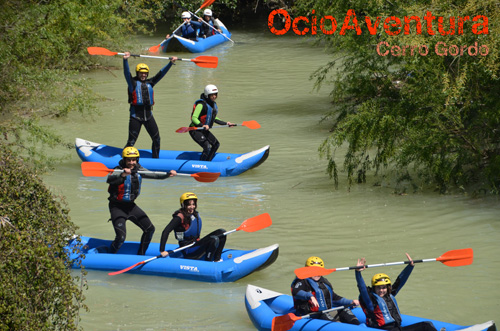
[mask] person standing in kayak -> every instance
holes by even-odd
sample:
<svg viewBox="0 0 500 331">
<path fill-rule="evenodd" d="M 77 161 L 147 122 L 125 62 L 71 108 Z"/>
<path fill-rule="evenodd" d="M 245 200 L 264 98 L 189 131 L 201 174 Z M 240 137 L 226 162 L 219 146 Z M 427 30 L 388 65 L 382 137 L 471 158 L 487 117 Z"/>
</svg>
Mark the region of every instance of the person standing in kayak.
<svg viewBox="0 0 500 331">
<path fill-rule="evenodd" d="M 405 284 L 414 268 L 414 263 L 408 253 L 406 253 L 409 263 L 407 267 L 399 274 L 393 285 L 387 274 L 381 273 L 375 274 L 372 278 L 371 287 L 366 286 L 360 271 L 365 269 L 366 262 L 365 258 L 358 259 L 357 266 L 362 268 L 356 269 L 355 275 L 360 295 L 360 304 L 366 316 L 366 325 L 373 328 L 394 331 L 436 331 L 434 325 L 430 321 L 421 322 L 402 327 L 402 317 L 395 297 Z"/>
<path fill-rule="evenodd" d="M 160 146 L 160 135 L 158 127 L 153 115 L 154 95 L 153 88 L 167 73 L 178 57 L 172 57 L 170 62 L 166 65 L 152 78 L 148 79 L 149 71 L 149 67 L 144 63 L 139 63 L 136 67 L 136 76 L 132 77 L 127 59 L 132 55 L 128 52 L 125 52 L 123 58 L 124 75 L 127 83 L 128 99 L 130 105 L 129 109 L 130 113 L 128 139 L 125 147 L 134 146 L 138 138 L 143 124 L 152 139 L 152 158 L 159 158 Z"/>
<path fill-rule="evenodd" d="M 202 224 L 202 220 L 197 210 L 197 204 L 198 198 L 193 192 L 187 192 L 181 195 L 180 200 L 181 208 L 173 213 L 171 220 L 162 233 L 160 244 L 160 254 L 164 257 L 168 256 L 169 252 L 165 251 L 165 246 L 170 233 L 174 231 L 175 237 L 178 241 L 180 248 L 194 243 L 193 246 L 183 250 L 182 253 L 184 258 L 197 260 L 204 259 L 207 261 L 221 261 L 221 255 L 226 242 L 225 229 L 219 229 L 212 232 L 200 239 Z"/>
<path fill-rule="evenodd" d="M 137 254 L 144 256 L 154 234 L 155 228 L 148 216 L 135 202 L 140 193 L 141 188 L 142 178 L 163 179 L 177 175 L 175 169 L 167 173 L 153 174 L 141 174 L 138 172 L 147 170 L 139 164 L 139 151 L 134 147 L 125 147 L 122 153 L 122 158 L 119 163 L 120 164 L 113 169 L 118 170 L 109 174 L 107 178 L 109 197 L 109 208 L 112 222 L 116 236 L 110 247 L 109 252 L 113 254 L 118 252 L 126 238 L 126 221 L 129 220 L 139 227 L 143 232 Z"/>
<path fill-rule="evenodd" d="M 181 17 L 183 21 L 183 23 L 180 28 L 180 32 L 175 32 L 176 35 L 180 35 L 184 38 L 196 41 L 198 40 L 198 35 L 200 31 L 202 28 L 202 23 L 196 21 L 192 21 L 191 19 L 191 15 L 190 13 L 186 11 L 181 14 Z M 168 35 L 164 38 L 166 39 L 170 39 L 170 34 L 166 34 Z"/>
<path fill-rule="evenodd" d="M 215 85 L 209 84 L 205 88 L 199 99 L 194 104 L 191 119 L 190 127 L 199 127 L 204 129 L 188 131 L 194 141 L 202 147 L 203 151 L 200 160 L 203 161 L 211 161 L 215 155 L 220 145 L 219 141 L 217 139 L 209 130 L 215 122 L 220 125 L 236 126 L 232 123 L 223 121 L 217 117 L 218 113 L 217 103 L 215 101 L 218 96 L 218 90 Z"/>
<path fill-rule="evenodd" d="M 303 316 L 315 312 L 341 306 L 355 306 L 359 305 L 359 300 L 350 300 L 340 296 L 334 292 L 333 288 L 330 282 L 322 276 L 317 276 L 304 279 L 295 278 L 291 285 L 292 295 L 297 316 Z M 311 318 L 316 318 L 325 320 L 345 323 L 357 325 L 362 324 L 348 307 L 342 310 L 312 315 Z M 306 267 L 312 266 L 316 266 L 324 268 L 324 263 L 322 259 L 315 256 L 308 258 L 305 264 Z"/>
</svg>

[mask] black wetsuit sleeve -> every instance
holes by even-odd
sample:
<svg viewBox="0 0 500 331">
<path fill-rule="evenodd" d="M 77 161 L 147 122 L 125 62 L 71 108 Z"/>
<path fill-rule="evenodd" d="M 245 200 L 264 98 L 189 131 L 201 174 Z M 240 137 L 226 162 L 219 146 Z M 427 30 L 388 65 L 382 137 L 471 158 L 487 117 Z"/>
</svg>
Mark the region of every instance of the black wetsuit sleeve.
<svg viewBox="0 0 500 331">
<path fill-rule="evenodd" d="M 165 228 L 162 233 L 160 243 L 160 252 L 166 251 L 165 250 L 165 246 L 167 242 L 170 232 L 172 232 L 175 228 L 183 226 L 182 225 L 182 221 L 180 217 L 176 216 L 174 216 L 167 226 Z"/>
</svg>

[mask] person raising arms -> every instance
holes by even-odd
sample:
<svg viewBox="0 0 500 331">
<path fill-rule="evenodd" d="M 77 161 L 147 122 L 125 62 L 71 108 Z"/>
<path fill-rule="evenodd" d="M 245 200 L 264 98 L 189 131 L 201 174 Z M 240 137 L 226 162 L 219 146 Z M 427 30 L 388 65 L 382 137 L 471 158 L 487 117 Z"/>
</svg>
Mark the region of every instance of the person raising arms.
<svg viewBox="0 0 500 331">
<path fill-rule="evenodd" d="M 172 57 L 170 62 L 166 65 L 153 77 L 148 79 L 149 71 L 149 67 L 144 63 L 139 63 L 136 67 L 136 76 L 132 77 L 127 59 L 132 55 L 128 52 L 124 52 L 123 63 L 124 73 L 128 88 L 128 102 L 130 106 L 129 110 L 130 114 L 128 139 L 125 147 L 134 146 L 138 138 L 143 124 L 152 139 L 152 158 L 159 158 L 160 146 L 160 133 L 152 112 L 154 103 L 154 97 L 153 88 L 167 73 L 178 57 Z"/>
<path fill-rule="evenodd" d="M 221 255 L 226 242 L 225 230 L 219 229 L 212 232 L 200 239 L 202 225 L 202 221 L 197 209 L 198 198 L 193 192 L 187 192 L 181 195 L 180 201 L 181 208 L 175 211 L 172 215 L 172 219 L 162 232 L 160 244 L 160 254 L 164 257 L 168 256 L 169 252 L 165 251 L 165 246 L 170 233 L 174 231 L 175 237 L 178 241 L 180 247 L 196 243 L 192 246 L 182 251 L 183 257 L 189 259 L 193 259 L 198 260 L 203 258 L 207 261 L 221 261 Z"/>
<path fill-rule="evenodd" d="M 365 268 L 366 262 L 365 258 L 358 259 L 357 266 L 362 268 L 356 269 L 355 275 L 360 296 L 360 304 L 366 316 L 366 325 L 370 327 L 386 330 L 395 331 L 437 331 L 432 322 L 425 321 L 402 327 L 402 317 L 395 297 L 405 284 L 414 268 L 414 263 L 409 254 L 405 253 L 410 263 L 398 276 L 393 284 L 387 274 L 381 273 L 375 274 L 372 278 L 371 283 L 371 287 L 366 286 L 361 273 Z"/>
</svg>

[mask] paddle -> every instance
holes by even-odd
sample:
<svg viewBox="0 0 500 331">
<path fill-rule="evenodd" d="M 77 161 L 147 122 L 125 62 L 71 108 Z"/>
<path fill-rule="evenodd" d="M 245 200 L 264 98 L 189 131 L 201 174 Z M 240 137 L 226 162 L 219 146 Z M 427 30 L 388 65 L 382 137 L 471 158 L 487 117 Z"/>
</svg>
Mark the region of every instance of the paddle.
<svg viewBox="0 0 500 331">
<path fill-rule="evenodd" d="M 294 325 L 296 321 L 301 319 L 308 318 L 312 315 L 329 312 L 346 308 L 345 306 L 340 306 L 316 312 L 301 316 L 297 316 L 293 313 L 289 313 L 285 315 L 279 316 L 274 317 L 272 321 L 272 326 L 271 331 L 285 331 L 291 329 Z"/>
<path fill-rule="evenodd" d="M 224 236 L 232 233 L 238 231 L 242 230 L 246 232 L 255 232 L 267 227 L 269 227 L 272 223 L 269 213 L 264 213 L 246 220 L 237 228 L 226 232 L 221 235 L 225 235 Z M 107 273 L 112 276 L 123 273 L 128 271 L 136 267 L 156 259 L 162 257 L 162 255 L 158 255 L 149 259 L 139 262 L 131 266 L 121 270 L 115 272 Z M 176 249 L 172 251 L 168 251 L 169 255 L 183 250 L 195 245 L 196 242 Z"/>
<path fill-rule="evenodd" d="M 149 52 L 154 53 L 158 52 L 159 49 L 164 42 L 172 38 L 175 33 L 186 23 L 184 21 L 180 26 L 173 31 L 171 35 L 168 39 L 166 38 L 159 44 L 155 46 L 150 47 L 148 50 Z M 206 7 L 211 5 L 215 0 L 205 0 L 205 1 L 195 13 Z"/>
<path fill-rule="evenodd" d="M 199 56 L 193 59 L 177 58 L 177 60 L 182 61 L 188 61 L 192 62 L 201 67 L 208 68 L 216 68 L 218 64 L 218 58 L 214 56 Z M 121 55 L 122 57 L 125 53 L 113 52 L 105 48 L 99 47 L 88 47 L 87 50 L 90 55 L 101 55 L 108 56 Z M 172 57 L 165 57 L 145 55 L 135 54 L 130 55 L 134 57 L 139 57 L 161 59 L 167 59 L 171 61 Z"/>
<path fill-rule="evenodd" d="M 251 121 L 245 121 L 241 124 L 235 124 L 231 126 L 245 126 L 249 128 L 250 129 L 257 129 L 261 127 L 259 123 L 258 122 L 254 120 L 249 120 Z M 190 131 L 198 130 L 202 130 L 205 128 L 201 127 L 182 127 L 176 130 L 177 133 L 184 133 Z M 229 127 L 229 125 L 222 125 L 220 126 L 215 126 L 210 129 L 218 128 Z"/>
<path fill-rule="evenodd" d="M 81 167 L 83 175 L 87 177 L 103 177 L 107 175 L 112 172 L 123 172 L 123 170 L 117 169 L 111 169 L 107 168 L 104 164 L 97 162 L 82 162 Z M 196 181 L 203 182 L 215 182 L 220 175 L 220 173 L 202 172 L 191 174 L 177 173 L 178 176 L 188 176 L 193 177 Z M 137 172 L 140 174 L 148 174 L 152 175 L 156 174 L 160 175 L 164 175 L 168 172 L 154 171 L 148 171 L 142 170 Z"/>
<path fill-rule="evenodd" d="M 207 23 L 204 19 L 200 19 L 200 17 L 196 16 L 196 12 L 194 13 L 193 13 L 175 1 L 172 2 L 184 10 L 189 12 L 195 19 L 199 20 L 206 25 L 207 25 L 211 28 L 217 33 L 220 34 L 230 41 L 234 44 L 234 41 L 232 40 L 224 34 L 219 32 L 216 28 Z"/>
<path fill-rule="evenodd" d="M 473 252 L 472 248 L 468 248 L 449 251 L 437 258 L 431 259 L 413 260 L 414 263 L 431 262 L 438 261 L 448 266 L 453 267 L 463 266 L 472 264 L 473 260 Z M 316 276 L 324 276 L 336 271 L 359 269 L 363 268 L 362 266 L 358 266 L 339 268 L 328 269 L 311 265 L 310 267 L 305 267 L 299 268 L 294 271 L 296 276 L 301 279 L 304 279 Z M 386 266 L 391 266 L 405 264 L 409 264 L 411 261 L 402 261 L 400 262 L 385 263 L 379 264 L 367 265 L 364 267 L 368 268 Z"/>
</svg>

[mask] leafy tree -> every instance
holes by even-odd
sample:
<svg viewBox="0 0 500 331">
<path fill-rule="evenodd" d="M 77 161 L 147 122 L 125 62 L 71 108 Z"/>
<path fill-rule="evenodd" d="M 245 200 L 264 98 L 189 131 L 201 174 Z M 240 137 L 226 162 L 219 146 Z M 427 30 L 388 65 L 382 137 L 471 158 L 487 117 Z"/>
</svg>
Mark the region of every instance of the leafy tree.
<svg viewBox="0 0 500 331">
<path fill-rule="evenodd" d="M 418 1 L 402 2 L 382 0 L 372 1 L 355 0 L 347 2 L 296 0 L 295 15 L 308 15 L 312 20 L 312 8 L 317 18 L 318 41 L 333 53 L 333 59 L 312 74 L 318 89 L 326 82 L 333 84 L 332 96 L 333 104 L 332 111 L 323 119 L 332 123 L 331 133 L 319 148 L 320 154 L 329 160 L 328 172 L 338 184 L 338 151 L 347 148 L 343 163 L 349 185 L 356 181 L 363 182 L 367 171 L 389 170 L 397 181 L 411 181 L 415 187 L 433 183 L 442 193 L 451 187 L 460 187 L 466 190 L 484 189 L 498 193 L 500 182 L 500 123 L 499 36 L 500 13 L 497 0 L 474 1 Z M 333 35 L 324 34 L 320 29 L 320 19 L 326 15 L 335 16 L 338 27 Z M 362 32 L 359 36 L 354 29 L 346 30 L 344 36 L 339 33 L 350 10 L 354 12 Z M 410 23 L 410 34 L 404 34 L 404 16 L 417 16 L 421 18 L 422 32 L 417 34 L 416 22 Z M 467 47 L 462 54 L 455 52 L 463 46 L 475 46 L 487 45 L 488 55 L 469 53 Z M 489 24 L 480 26 L 477 34 L 473 32 L 474 23 L 485 21 L 472 22 L 476 15 L 486 16 Z M 410 54 L 410 48 L 402 55 L 403 46 L 428 46 L 428 52 Z M 450 35 L 440 33 L 438 17 L 443 17 L 442 32 L 450 31 L 450 17 L 455 17 L 455 33 Z M 372 26 L 380 16 L 380 22 L 376 34 L 370 34 L 365 17 L 370 17 Z M 436 17 L 432 23 L 433 34 L 429 34 L 424 17 L 428 11 Z M 390 27 L 395 20 L 389 20 L 387 33 L 383 23 L 390 16 L 396 17 L 402 22 L 402 27 Z M 463 26 L 463 34 L 459 29 L 459 17 L 470 16 Z M 448 49 L 445 55 L 442 46 L 436 55 L 435 46 L 445 42 Z M 381 52 L 377 52 L 377 46 L 384 42 Z M 325 29 L 332 28 L 329 20 Z M 354 26 L 352 16 L 349 25 Z M 389 54 L 381 56 L 387 49 Z"/>
<path fill-rule="evenodd" d="M 63 248 L 67 243 L 68 238 L 75 234 L 76 228 L 69 218 L 68 211 L 61 200 L 50 193 L 36 173 L 24 165 L 21 159 L 3 149 L 0 152 L 0 232 L 0 324 L 0 330 L 33 330 L 76 329 L 79 321 L 79 309 L 84 308 L 82 290 L 77 281 L 82 279 L 70 275 L 68 257 Z"/>
</svg>

